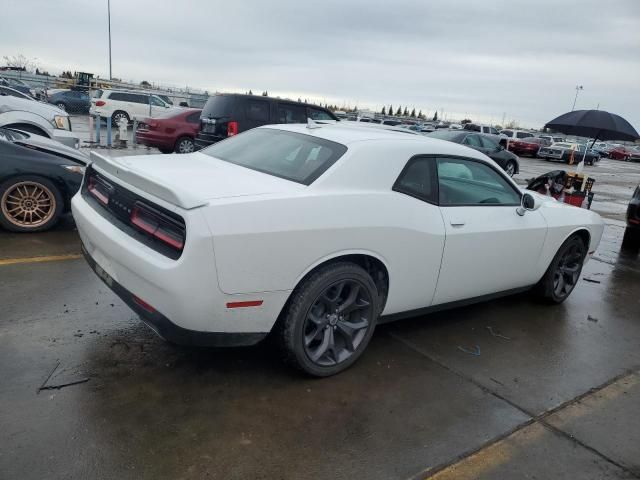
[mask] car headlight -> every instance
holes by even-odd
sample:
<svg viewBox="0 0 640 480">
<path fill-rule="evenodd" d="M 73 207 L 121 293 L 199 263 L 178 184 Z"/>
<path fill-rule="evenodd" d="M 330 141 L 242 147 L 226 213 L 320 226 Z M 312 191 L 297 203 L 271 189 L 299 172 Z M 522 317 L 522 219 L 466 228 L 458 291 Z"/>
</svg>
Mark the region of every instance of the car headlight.
<svg viewBox="0 0 640 480">
<path fill-rule="evenodd" d="M 55 115 L 54 118 L 54 123 L 56 128 L 71 131 L 69 117 L 67 116 Z"/>
<path fill-rule="evenodd" d="M 77 173 L 77 174 L 84 175 L 86 168 L 85 166 L 65 165 L 61 165 L 63 168 L 70 172 Z"/>
</svg>

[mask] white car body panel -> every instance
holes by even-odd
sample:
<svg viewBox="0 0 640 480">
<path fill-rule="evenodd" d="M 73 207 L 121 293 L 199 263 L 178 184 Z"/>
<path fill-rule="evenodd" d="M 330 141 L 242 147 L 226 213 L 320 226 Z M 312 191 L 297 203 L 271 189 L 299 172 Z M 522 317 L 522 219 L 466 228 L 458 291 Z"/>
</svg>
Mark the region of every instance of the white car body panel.
<svg viewBox="0 0 640 480">
<path fill-rule="evenodd" d="M 597 247 L 604 227 L 599 215 L 529 192 L 536 197 L 540 208 L 518 216 L 515 206 L 441 207 L 391 189 L 411 156 L 435 154 L 461 156 L 490 164 L 508 183 L 518 188 L 494 162 L 479 152 L 451 142 L 390 131 L 337 124 L 308 129 L 303 125 L 259 127 L 281 129 L 315 136 L 348 146 L 346 153 L 309 186 L 303 185 L 223 161 L 199 152 L 180 156 L 179 162 L 171 155 L 131 157 L 112 159 L 92 154 L 95 170 L 103 176 L 151 202 L 179 214 L 186 223 L 186 242 L 180 259 L 171 260 L 128 235 L 105 219 L 79 194 L 73 198 L 72 207 L 82 241 L 90 256 L 118 283 L 153 306 L 180 327 L 203 332 L 269 332 L 293 290 L 312 269 L 331 259 L 357 253 L 378 259 L 388 271 L 389 289 L 383 315 L 391 315 L 535 284 L 541 278 L 562 242 L 578 229 L 590 232 L 590 253 Z M 225 306 L 227 301 L 263 300 L 261 307 L 233 309 Z"/>
<path fill-rule="evenodd" d="M 54 128 L 54 116 L 59 116 L 68 117 L 67 113 L 50 104 L 45 103 L 32 100 L 9 96 L 0 96 L 0 127 L 22 124 L 33 126 L 44 132 L 50 138 L 60 142 L 69 147 L 77 149 L 80 143 L 79 137 L 71 131 L 57 128 Z"/>
</svg>

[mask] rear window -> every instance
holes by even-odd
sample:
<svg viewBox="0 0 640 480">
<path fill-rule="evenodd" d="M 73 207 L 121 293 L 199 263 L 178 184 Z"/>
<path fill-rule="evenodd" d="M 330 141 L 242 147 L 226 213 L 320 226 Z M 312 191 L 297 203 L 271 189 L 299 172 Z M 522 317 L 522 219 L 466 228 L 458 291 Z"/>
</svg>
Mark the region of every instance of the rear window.
<svg viewBox="0 0 640 480">
<path fill-rule="evenodd" d="M 207 100 L 202 113 L 202 118 L 216 118 L 227 117 L 231 115 L 233 104 L 233 97 L 222 95 L 215 95 Z"/>
<path fill-rule="evenodd" d="M 215 144 L 200 151 L 201 152 L 224 161 L 302 184 L 309 185 L 321 175 L 345 153 L 348 148 L 344 145 L 309 135 L 267 128 L 258 128 L 246 132 Z"/>
</svg>

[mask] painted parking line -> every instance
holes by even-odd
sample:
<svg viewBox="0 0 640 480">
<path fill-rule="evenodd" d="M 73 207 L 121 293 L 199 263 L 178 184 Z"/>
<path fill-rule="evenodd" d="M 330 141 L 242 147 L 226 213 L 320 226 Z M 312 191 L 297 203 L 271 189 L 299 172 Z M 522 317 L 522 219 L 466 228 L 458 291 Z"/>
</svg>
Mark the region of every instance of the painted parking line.
<svg viewBox="0 0 640 480">
<path fill-rule="evenodd" d="M 59 261 L 72 260 L 81 258 L 83 256 L 80 254 L 69 254 L 65 255 L 41 256 L 37 257 L 15 258 L 4 259 L 0 259 L 0 266 L 20 264 L 38 263 Z"/>
</svg>

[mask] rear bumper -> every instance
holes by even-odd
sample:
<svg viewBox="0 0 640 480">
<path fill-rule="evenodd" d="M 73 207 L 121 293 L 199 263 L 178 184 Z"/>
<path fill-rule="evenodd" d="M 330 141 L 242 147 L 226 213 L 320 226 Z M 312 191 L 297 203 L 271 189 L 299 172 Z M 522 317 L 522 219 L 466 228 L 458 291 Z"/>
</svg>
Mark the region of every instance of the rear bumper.
<svg viewBox="0 0 640 480">
<path fill-rule="evenodd" d="M 181 256 L 175 260 L 164 255 L 137 240 L 105 218 L 79 193 L 72 198 L 72 210 L 78 231 L 90 265 L 109 286 L 160 335 L 175 342 L 203 345 L 235 345 L 255 343 L 270 331 L 287 299 L 290 292 L 280 291 L 226 295 L 219 289 L 212 236 L 201 209 L 181 210 L 180 215 L 184 218 L 187 232 L 185 246 Z M 230 308 L 229 303 L 250 301 L 262 300 L 262 305 L 246 308 Z M 152 308 L 151 312 L 134 301 L 134 296 Z M 232 334 L 228 341 L 220 338 Z"/>
<path fill-rule="evenodd" d="M 266 337 L 269 333 L 227 333 L 194 331 L 177 325 L 156 310 L 152 310 L 140 303 L 135 295 L 114 280 L 99 266 L 82 245 L 82 252 L 87 262 L 101 280 L 139 316 L 142 321 L 158 335 L 165 340 L 181 345 L 200 346 L 232 347 L 254 345 Z"/>
<path fill-rule="evenodd" d="M 166 135 L 158 134 L 144 129 L 140 129 L 136 131 L 136 139 L 137 143 L 148 146 L 153 147 L 160 148 L 173 149 L 175 145 L 175 137 L 169 137 Z"/>
<path fill-rule="evenodd" d="M 195 138 L 195 142 L 196 150 L 198 150 L 206 147 L 219 141 L 223 140 L 228 137 L 211 134 L 199 132 Z"/>
</svg>

